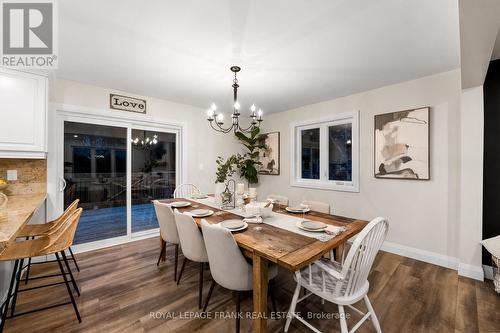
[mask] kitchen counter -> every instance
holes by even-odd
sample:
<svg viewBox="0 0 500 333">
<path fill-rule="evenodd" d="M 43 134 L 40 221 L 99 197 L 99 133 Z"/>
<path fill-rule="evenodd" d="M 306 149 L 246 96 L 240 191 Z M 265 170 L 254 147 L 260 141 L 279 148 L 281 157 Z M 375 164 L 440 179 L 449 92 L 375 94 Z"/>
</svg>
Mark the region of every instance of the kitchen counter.
<svg viewBox="0 0 500 333">
<path fill-rule="evenodd" d="M 38 208 L 42 206 L 46 199 L 47 195 L 46 193 L 39 193 L 35 194 L 29 194 L 8 196 L 8 202 L 6 206 L 0 209 L 0 253 L 10 241 L 14 240 L 18 232 L 31 218 Z"/>
</svg>

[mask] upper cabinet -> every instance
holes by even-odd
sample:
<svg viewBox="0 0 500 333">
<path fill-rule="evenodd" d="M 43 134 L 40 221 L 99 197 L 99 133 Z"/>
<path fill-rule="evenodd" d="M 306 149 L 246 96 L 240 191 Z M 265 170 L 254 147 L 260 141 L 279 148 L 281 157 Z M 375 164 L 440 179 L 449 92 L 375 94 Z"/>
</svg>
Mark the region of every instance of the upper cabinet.
<svg viewBox="0 0 500 333">
<path fill-rule="evenodd" d="M 18 71 L 0 68 L 0 158 L 46 158 L 46 133 L 48 78 L 45 76 Z"/>
</svg>

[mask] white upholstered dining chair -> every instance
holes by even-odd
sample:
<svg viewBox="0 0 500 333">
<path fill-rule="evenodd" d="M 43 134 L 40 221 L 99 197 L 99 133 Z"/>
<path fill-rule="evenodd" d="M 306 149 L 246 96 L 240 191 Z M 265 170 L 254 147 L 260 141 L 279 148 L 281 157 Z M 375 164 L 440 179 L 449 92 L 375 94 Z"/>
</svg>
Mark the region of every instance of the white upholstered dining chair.
<svg viewBox="0 0 500 333">
<path fill-rule="evenodd" d="M 314 294 L 328 301 L 338 305 L 341 331 L 343 333 L 354 332 L 363 324 L 365 320 L 370 319 L 377 333 L 382 333 L 381 328 L 373 308 L 367 296 L 369 288 L 368 276 L 375 258 L 385 239 L 388 229 L 388 223 L 384 218 L 378 217 L 373 220 L 362 230 L 354 241 L 343 264 L 325 259 L 318 260 L 302 270 L 295 272 L 295 278 L 297 285 L 293 296 L 284 331 L 288 331 L 292 319 L 296 318 L 315 332 L 321 332 L 295 313 L 297 303 Z M 345 305 L 363 316 L 361 320 L 349 332 L 347 325 L 344 307 Z M 352 305 L 363 299 L 368 310 L 366 314 L 357 309 Z M 302 287 L 308 291 L 304 297 L 298 298 Z"/>
<path fill-rule="evenodd" d="M 204 264 L 209 262 L 203 236 L 192 216 L 180 213 L 176 208 L 174 213 L 182 251 L 185 256 L 177 282 L 179 284 L 187 262 L 187 260 L 199 263 L 199 292 L 198 305 L 201 310 L 202 305 L 203 275 Z"/>
<path fill-rule="evenodd" d="M 302 203 L 303 205 L 307 205 L 312 211 L 321 212 L 321 213 L 330 214 L 330 205 L 327 203 L 316 201 L 303 200 Z"/>
<path fill-rule="evenodd" d="M 177 279 L 177 272 L 178 262 L 179 246 L 180 242 L 174 215 L 172 208 L 168 204 L 162 203 L 157 200 L 153 202 L 160 229 L 160 235 L 164 242 L 157 262 L 157 266 L 158 266 L 163 255 L 166 251 L 166 247 L 167 243 L 173 244 L 175 246 L 174 263 L 174 281 L 178 280 Z"/>
<path fill-rule="evenodd" d="M 237 292 L 236 309 L 236 313 L 240 313 L 240 292 L 253 290 L 253 286 L 252 265 L 247 262 L 240 249 L 229 230 L 217 224 L 209 224 L 204 218 L 201 222 L 203 234 L 208 255 L 210 268 L 213 279 L 203 310 L 205 313 L 212 293 L 216 283 L 224 288 Z M 269 265 L 268 276 L 270 282 L 269 289 L 274 311 L 276 311 L 276 307 L 273 292 L 274 283 L 273 279 L 277 276 L 278 271 L 276 265 Z M 240 322 L 239 315 L 236 318 L 236 332 L 239 332 Z"/>
<path fill-rule="evenodd" d="M 181 184 L 175 188 L 173 195 L 174 198 L 190 198 L 194 195 L 200 195 L 201 193 L 197 186 L 194 186 L 196 185 L 189 183 L 185 183 L 187 184 Z"/>
</svg>

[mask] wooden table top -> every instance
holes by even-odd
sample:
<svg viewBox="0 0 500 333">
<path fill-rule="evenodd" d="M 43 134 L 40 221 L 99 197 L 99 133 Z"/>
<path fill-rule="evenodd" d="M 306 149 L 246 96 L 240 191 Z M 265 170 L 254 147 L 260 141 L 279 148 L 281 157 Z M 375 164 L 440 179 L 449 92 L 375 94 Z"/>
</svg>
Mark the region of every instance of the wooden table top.
<svg viewBox="0 0 500 333">
<path fill-rule="evenodd" d="M 0 209 L 0 253 L 10 241 L 14 239 L 18 231 L 27 223 L 34 213 L 44 202 L 47 196 L 44 192 L 41 194 L 36 194 L 18 195 L 8 196 L 8 201 L 6 206 Z"/>
<path fill-rule="evenodd" d="M 337 216 L 312 211 L 306 214 L 307 218 L 311 220 L 318 221 L 337 226 L 344 226 L 347 230 L 326 242 L 322 242 L 313 238 L 302 235 L 266 224 L 248 224 L 248 228 L 242 231 L 232 233 L 239 246 L 244 249 L 256 253 L 270 261 L 288 269 L 294 271 L 301 269 L 330 251 L 332 249 L 346 242 L 349 238 L 358 233 L 369 223 L 366 221 Z M 202 218 L 211 223 L 218 223 L 227 219 L 242 219 L 237 215 L 187 199 L 179 198 L 177 199 L 170 199 L 160 200 L 161 202 L 168 203 L 176 201 L 190 201 L 192 206 L 184 208 L 178 208 L 180 212 L 187 211 L 193 209 L 193 204 L 198 206 L 195 208 L 204 208 L 223 213 Z M 297 214 L 285 212 L 283 214 L 297 217 Z M 195 221 L 200 224 L 201 218 L 195 218 Z"/>
</svg>

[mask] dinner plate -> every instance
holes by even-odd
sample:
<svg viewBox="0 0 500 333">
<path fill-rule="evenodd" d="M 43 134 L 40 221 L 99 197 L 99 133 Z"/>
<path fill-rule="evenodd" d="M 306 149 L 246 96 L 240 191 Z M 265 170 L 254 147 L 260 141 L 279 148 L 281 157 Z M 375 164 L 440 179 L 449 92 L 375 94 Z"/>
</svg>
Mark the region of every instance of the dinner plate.
<svg viewBox="0 0 500 333">
<path fill-rule="evenodd" d="M 315 230 L 322 230 L 326 228 L 327 226 L 324 222 L 305 220 L 301 222 L 301 226 L 306 229 Z"/>
<path fill-rule="evenodd" d="M 249 225 L 245 222 L 243 222 L 243 224 L 240 228 L 232 229 L 227 228 L 229 231 L 234 232 L 240 231 L 246 229 L 248 226 Z M 222 221 L 220 224 L 222 225 Z"/>
<path fill-rule="evenodd" d="M 305 230 L 303 231 L 314 232 L 323 232 L 327 229 L 327 225 L 325 225 L 325 228 L 319 229 L 312 230 L 314 229 L 308 229 L 302 226 L 302 221 L 297 221 L 296 226 L 300 229 Z"/>
<path fill-rule="evenodd" d="M 207 209 L 195 209 L 188 212 L 188 213 L 194 217 L 206 217 L 211 215 L 215 212 L 214 211 Z"/>
<path fill-rule="evenodd" d="M 177 202 L 172 202 L 170 205 L 171 207 L 176 208 L 180 208 L 187 207 L 191 205 L 191 203 L 186 201 L 175 201 Z"/>
<path fill-rule="evenodd" d="M 305 208 L 305 209 L 298 207 L 285 207 L 286 211 L 293 213 L 306 213 L 310 211 L 310 208 Z"/>
<path fill-rule="evenodd" d="M 223 221 L 219 224 L 222 226 L 229 229 L 236 229 L 240 228 L 245 225 L 243 224 L 246 223 L 241 220 L 237 219 L 231 219 Z"/>
</svg>

